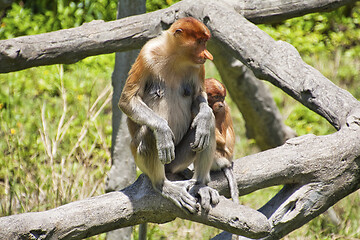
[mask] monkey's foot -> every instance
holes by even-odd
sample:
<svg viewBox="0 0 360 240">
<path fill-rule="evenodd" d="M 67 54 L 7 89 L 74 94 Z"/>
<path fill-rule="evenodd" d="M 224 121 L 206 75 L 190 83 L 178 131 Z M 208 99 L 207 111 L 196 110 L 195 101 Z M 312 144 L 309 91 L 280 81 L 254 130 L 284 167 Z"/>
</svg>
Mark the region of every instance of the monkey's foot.
<svg viewBox="0 0 360 240">
<path fill-rule="evenodd" d="M 189 191 L 189 193 L 197 198 L 200 198 L 200 204 L 202 208 L 206 211 L 210 211 L 211 206 L 215 206 L 219 203 L 220 197 L 218 191 L 209 187 L 204 184 L 197 182 L 194 180 L 189 180 L 190 183 L 191 181 L 192 186 L 190 186 Z"/>
<path fill-rule="evenodd" d="M 191 213 L 195 213 L 199 208 L 195 197 L 194 197 L 188 192 L 189 186 L 189 181 L 176 181 L 170 182 L 172 181 L 165 180 L 161 188 L 158 189 L 163 196 L 168 199 L 172 201 L 176 205 L 182 209 Z"/>
</svg>

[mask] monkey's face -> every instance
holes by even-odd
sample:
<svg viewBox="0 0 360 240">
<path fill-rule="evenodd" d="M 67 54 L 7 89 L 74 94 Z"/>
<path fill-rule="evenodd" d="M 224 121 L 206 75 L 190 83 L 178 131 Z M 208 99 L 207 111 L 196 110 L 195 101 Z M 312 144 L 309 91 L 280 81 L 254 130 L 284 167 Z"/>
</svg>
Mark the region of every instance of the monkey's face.
<svg viewBox="0 0 360 240">
<path fill-rule="evenodd" d="M 224 101 L 226 96 L 226 89 L 224 85 L 220 82 L 217 80 L 213 78 L 207 78 L 204 83 L 206 92 L 208 97 L 208 102 L 209 106 L 213 109 L 214 113 L 223 112 L 225 111 L 225 105 Z"/>
<path fill-rule="evenodd" d="M 210 37 L 210 32 L 204 24 L 197 20 L 193 18 L 184 18 L 178 20 L 171 26 L 169 30 L 173 35 L 177 46 L 179 51 L 194 64 L 204 64 L 207 59 L 213 60 L 213 56 L 206 48 L 206 44 Z"/>
<path fill-rule="evenodd" d="M 217 101 L 215 102 L 211 105 L 214 113 L 215 115 L 220 114 L 221 114 L 225 113 L 225 105 L 223 101 Z"/>
</svg>

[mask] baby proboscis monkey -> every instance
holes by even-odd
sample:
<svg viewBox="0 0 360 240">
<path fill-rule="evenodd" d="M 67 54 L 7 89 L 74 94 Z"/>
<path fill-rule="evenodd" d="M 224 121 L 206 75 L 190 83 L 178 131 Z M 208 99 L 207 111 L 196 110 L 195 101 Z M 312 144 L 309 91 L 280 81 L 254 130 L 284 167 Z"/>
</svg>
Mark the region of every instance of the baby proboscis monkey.
<svg viewBox="0 0 360 240">
<path fill-rule="evenodd" d="M 216 140 L 216 150 L 213 164 L 211 170 L 214 171 L 223 170 L 224 173 L 228 180 L 230 189 L 231 196 L 234 202 L 239 203 L 239 194 L 237 184 L 233 174 L 232 165 L 233 156 L 235 141 L 235 135 L 231 116 L 229 107 L 225 101 L 226 93 L 226 89 L 224 85 L 216 79 L 212 78 L 207 78 L 209 79 L 205 79 L 205 87 L 208 98 L 208 102 L 213 111 L 215 116 L 216 128 L 215 132 Z"/>
</svg>

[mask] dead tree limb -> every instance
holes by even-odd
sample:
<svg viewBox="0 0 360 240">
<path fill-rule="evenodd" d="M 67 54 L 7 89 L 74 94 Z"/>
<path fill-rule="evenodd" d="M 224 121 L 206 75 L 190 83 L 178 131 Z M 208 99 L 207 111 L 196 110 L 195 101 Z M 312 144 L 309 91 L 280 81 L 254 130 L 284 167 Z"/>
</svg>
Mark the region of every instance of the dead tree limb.
<svg viewBox="0 0 360 240">
<path fill-rule="evenodd" d="M 223 7 L 219 10 L 220 4 L 212 1 L 208 1 L 202 5 L 195 6 L 187 11 L 190 14 L 204 20 L 211 31 L 215 42 L 229 52 L 252 70 L 257 77 L 270 82 L 284 91 L 310 109 L 316 112 L 325 118 L 337 129 L 349 125 L 348 117 L 360 118 L 360 103 L 347 91 L 338 87 L 325 77 L 317 70 L 303 62 L 298 52 L 292 45 L 282 41 L 275 41 L 267 34 L 238 14 L 232 9 Z M 236 25 L 230 23 L 228 16 L 232 16 L 231 22 L 236 22 Z"/>
<path fill-rule="evenodd" d="M 194 2 L 184 1 L 186 2 L 180 2 L 166 9 L 141 15 L 131 17 L 109 22 L 95 21 L 85 24 L 80 27 L 36 35 L 21 37 L 0 41 L 0 73 L 5 73 L 42 65 L 61 64 L 67 64 L 74 63 L 89 56 L 131 50 L 140 48 L 147 40 L 156 36 L 165 28 L 166 28 L 175 20 L 174 15 L 179 16 L 185 12 Z M 329 9 L 329 5 L 335 6 L 339 6 L 356 1 L 344 0 L 323 0 L 319 2 L 328 4 L 316 4 L 318 7 L 308 4 L 299 4 L 299 11 L 307 13 L 317 11 L 321 9 Z M 266 14 L 262 13 L 257 17 L 255 13 L 260 9 L 250 10 L 248 19 L 252 22 L 252 15 L 255 18 L 266 19 Z M 256 1 L 270 6 L 274 6 L 275 0 L 268 0 L 266 1 Z M 242 1 L 237 2 L 231 1 L 238 10 L 244 5 Z M 223 8 L 233 8 L 222 2 L 217 2 Z M 236 21 L 226 21 L 231 25 L 235 26 Z M 289 1 L 292 2 L 302 2 L 300 1 Z M 248 4 L 249 1 L 243 1 Z M 285 1 L 278 1 L 282 3 Z"/>
<path fill-rule="evenodd" d="M 110 28 L 102 34 L 108 34 L 107 38 L 115 41 L 95 40 L 101 37 L 100 30 L 94 34 L 85 31 L 70 39 L 75 44 L 76 36 L 89 39 L 80 52 L 87 48 L 93 54 L 117 46 L 122 50 L 130 48 L 130 43 L 137 44 L 141 43 L 152 34 L 158 33 L 164 25 L 169 25 L 177 18 L 189 15 L 200 19 L 207 24 L 213 35 L 213 41 L 231 54 L 252 70 L 257 77 L 266 80 L 279 87 L 306 106 L 323 116 L 340 131 L 327 136 L 308 135 L 290 140 L 283 146 L 239 159 L 235 162 L 234 169 L 241 195 L 269 186 L 286 185 L 275 197 L 259 210 L 263 214 L 245 207 L 235 205 L 225 199 L 207 214 L 188 215 L 151 191 L 150 185 L 141 178 L 138 182 L 123 191 L 72 203 L 43 213 L 29 213 L 0 218 L 0 236 L 9 239 L 24 237 L 45 236 L 49 234 L 55 238 L 70 238 L 77 239 L 121 227 L 147 222 L 166 222 L 178 217 L 200 222 L 220 228 L 232 233 L 253 238 L 277 239 L 308 222 L 342 198 L 360 188 L 360 103 L 349 93 L 333 84 L 316 70 L 303 62 L 298 53 L 290 44 L 274 40 L 235 11 L 232 7 L 215 0 L 198 0 L 195 5 L 189 0 L 184 0 L 179 4 L 158 12 L 154 15 L 147 14 L 115 22 L 127 30 L 125 36 L 114 35 Z M 209 184 L 225 195 L 227 192 L 227 183 L 220 173 L 213 176 L 213 181 Z M 136 21 L 136 25 L 130 27 L 123 24 Z M 93 23 L 108 27 L 113 23 Z M 37 38 L 32 35 L 28 38 L 16 38 L 24 40 Z M 66 34 L 75 33 L 70 30 L 63 30 Z M 141 29 L 143 19 L 148 20 Z M 104 48 L 99 47 L 100 42 L 104 44 Z M 0 41 L 2 47 L 6 41 Z"/>
<path fill-rule="evenodd" d="M 255 139 L 257 144 L 262 151 L 282 145 L 286 140 L 296 136 L 294 131 L 283 123 L 282 117 L 266 85 L 254 76 L 253 72 L 219 45 L 210 42 L 208 46 L 209 49 L 214 56 L 214 63 L 221 76 L 222 81 L 226 86 L 231 98 L 240 111 L 245 121 L 246 133 L 247 137 Z"/>
<path fill-rule="evenodd" d="M 288 0 L 284 1 L 274 0 L 254 0 L 250 1 L 242 0 L 224 0 L 229 4 L 239 13 L 252 22 L 256 24 L 267 23 L 274 23 L 286 20 L 292 18 L 302 16 L 309 13 L 328 11 L 334 10 L 342 6 L 356 2 L 357 0 L 316 0 L 318 1 L 310 0 Z"/>
<path fill-rule="evenodd" d="M 172 220 L 177 217 L 199 222 L 219 228 L 238 235 L 244 235 L 251 238 L 257 238 L 265 236 L 269 239 L 276 239 L 301 226 L 315 217 L 342 198 L 360 188 L 360 127 L 346 128 L 327 136 L 319 136 L 309 135 L 292 139 L 282 146 L 236 160 L 234 165 L 234 169 L 241 195 L 269 186 L 287 184 L 270 202 L 260 209 L 269 219 L 255 210 L 234 204 L 230 200 L 222 199 L 220 204 L 214 208 L 207 214 L 199 213 L 194 215 L 186 214 L 169 201 L 163 198 L 152 189 L 151 184 L 146 177 L 142 176 L 134 184 L 120 192 L 115 192 L 92 198 L 71 203 L 48 211 L 35 213 L 26 213 L 0 218 L 0 239 L 30 239 L 35 236 L 52 239 L 80 239 L 118 228 L 146 222 L 164 223 Z M 228 185 L 221 172 L 213 175 L 210 186 L 219 190 L 223 194 L 228 195 Z M 269 223 L 272 228 L 269 236 Z"/>
<path fill-rule="evenodd" d="M 223 198 L 217 206 L 211 209 L 208 213 L 200 212 L 196 214 L 190 214 L 186 213 L 182 210 L 153 190 L 151 183 L 147 177 L 142 174 L 134 184 L 118 192 L 112 192 L 104 195 L 70 203 L 54 209 L 42 212 L 21 214 L 0 218 L 0 239 L 80 239 L 119 228 L 130 226 L 146 222 L 163 223 L 171 221 L 178 217 L 202 223 L 229 231 L 255 238 L 267 235 L 270 229 L 267 219 L 264 215 L 259 212 L 247 207 L 235 204 L 230 200 Z"/>
</svg>

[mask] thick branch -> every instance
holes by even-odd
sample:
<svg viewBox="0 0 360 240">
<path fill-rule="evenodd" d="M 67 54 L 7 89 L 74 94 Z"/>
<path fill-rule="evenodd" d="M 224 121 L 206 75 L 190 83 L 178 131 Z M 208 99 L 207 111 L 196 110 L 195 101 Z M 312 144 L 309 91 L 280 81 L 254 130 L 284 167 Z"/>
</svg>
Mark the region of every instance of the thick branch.
<svg viewBox="0 0 360 240">
<path fill-rule="evenodd" d="M 12 39 L 0 41 L 0 72 L 4 73 L 28 68 L 36 66 L 47 65 L 62 63 L 68 64 L 76 62 L 89 56 L 129 50 L 139 48 L 144 42 L 160 33 L 161 29 L 155 29 L 151 19 L 153 14 L 147 14 L 134 17 L 122 19 L 110 22 L 97 21 L 93 21 L 76 28 L 69 29 L 48 33 L 36 35 L 20 37 Z"/>
<path fill-rule="evenodd" d="M 254 0 L 250 1 L 244 0 L 224 0 L 228 3 L 235 8 L 236 11 L 252 22 L 256 24 L 265 23 L 270 23 L 279 22 L 288 19 L 301 16 L 310 13 L 326 11 L 331 11 L 336 9 L 344 5 L 350 4 L 355 2 L 359 0 L 288 0 L 284 1 L 276 0 Z"/>
<path fill-rule="evenodd" d="M 254 138 L 260 149 L 265 150 L 282 145 L 286 140 L 296 136 L 295 132 L 289 127 L 284 124 L 280 113 L 268 89 L 263 82 L 262 82 L 255 77 L 251 70 L 223 49 L 220 45 L 209 42 L 208 47 L 214 56 L 214 63 L 221 76 L 222 80 L 226 86 L 229 93 L 233 101 L 237 106 L 241 112 L 245 121 L 246 132 L 247 138 Z"/>
<path fill-rule="evenodd" d="M 318 136 L 311 135 L 291 139 L 283 146 L 239 159 L 235 161 L 234 168 L 241 195 L 258 189 L 275 185 L 290 184 L 260 210 L 272 221 L 267 221 L 266 217 L 251 209 L 234 204 L 230 200 L 222 199 L 220 204 L 214 208 L 207 214 L 198 213 L 194 215 L 186 214 L 181 210 L 152 190 L 151 184 L 146 177 L 140 177 L 136 183 L 120 192 L 116 192 L 68 204 L 52 210 L 36 213 L 27 213 L 0 218 L 0 239 L 28 239 L 32 236 L 39 236 L 57 239 L 79 239 L 118 228 L 146 222 L 164 223 L 178 217 L 199 222 L 220 228 L 232 233 L 253 238 L 265 236 L 269 228 L 268 223 L 272 224 L 270 239 L 279 237 L 304 224 L 324 211 L 337 201 L 360 187 L 360 127 L 353 128 L 346 128 L 336 133 L 326 136 Z M 225 195 L 228 191 L 228 184 L 220 172 L 211 176 L 214 180 L 209 184 Z"/>
<path fill-rule="evenodd" d="M 247 207 L 235 204 L 228 199 L 222 198 L 219 204 L 210 210 L 209 213 L 200 212 L 196 214 L 188 214 L 182 211 L 182 210 L 153 190 L 152 186 L 147 177 L 142 174 L 135 183 L 122 191 L 109 193 L 104 195 L 75 202 L 50 210 L 44 212 L 28 213 L 21 214 L 0 218 L 0 239 L 35 239 L 33 237 L 44 239 L 80 239 L 119 228 L 130 226 L 146 222 L 163 223 L 173 220 L 178 217 L 198 222 L 219 228 L 241 235 L 256 238 L 267 235 L 270 229 L 266 217 L 260 213 Z"/>
<path fill-rule="evenodd" d="M 203 20 L 211 30 L 215 44 L 219 45 L 250 68 L 258 78 L 269 81 L 283 90 L 309 108 L 326 118 L 332 125 L 338 129 L 349 124 L 348 116 L 354 116 L 360 119 L 360 112 L 354 112 L 360 110 L 360 103 L 348 92 L 338 87 L 325 77 L 317 70 L 303 62 L 299 54 L 293 46 L 283 41 L 275 41 L 267 34 L 238 14 L 231 8 L 222 6 L 216 1 L 204 1 L 203 4 L 191 7 L 187 12 L 192 15 Z M 228 16 L 232 16 L 230 21 Z"/>
<path fill-rule="evenodd" d="M 328 209 L 338 201 L 360 188 L 360 130 L 358 126 L 353 129 L 346 128 L 327 136 L 321 136 L 307 135 L 289 140 L 283 146 L 239 159 L 234 162 L 234 174 L 238 181 L 240 196 L 253 191 L 275 185 L 287 184 L 275 197 L 259 210 L 267 216 L 272 228 L 271 233 L 263 239 L 279 239 L 295 229 L 300 227 Z M 222 173 L 212 174 L 210 186 L 220 190 L 220 193 L 229 196 L 228 184 Z M 232 234 L 222 233 L 217 239 L 230 240 Z"/>
<path fill-rule="evenodd" d="M 357 127 L 356 129 L 346 128 L 330 135 L 323 136 L 307 135 L 290 139 L 282 146 L 255 154 L 244 157 L 234 161 L 234 171 L 239 187 L 240 195 L 244 195 L 259 189 L 277 185 L 290 184 L 298 183 L 303 184 L 314 182 L 330 182 L 337 178 L 342 178 L 346 172 L 353 176 L 354 183 L 360 183 L 358 178 L 360 177 L 359 167 L 360 145 L 360 129 Z M 228 184 L 222 173 L 212 174 L 212 181 L 210 186 L 219 190 L 222 195 L 229 196 Z"/>
<path fill-rule="evenodd" d="M 0 73 L 5 73 L 24 69 L 37 66 L 66 63 L 64 64 L 74 63 L 89 56 L 130 50 L 140 48 L 147 40 L 156 36 L 165 28 L 166 28 L 178 17 L 185 16 L 188 8 L 195 4 L 200 6 L 202 4 L 198 2 L 188 1 L 182 1 L 166 9 L 154 12 L 122 19 L 110 22 L 94 21 L 75 28 L 37 35 L 20 37 L 12 39 L 0 41 Z M 271 11 L 267 10 L 265 14 L 257 8 L 252 8 L 251 1 L 237 2 L 234 1 L 234 6 L 241 12 L 239 9 L 245 9 L 244 14 L 251 21 L 254 19 L 267 19 L 267 14 L 271 15 Z M 310 4 L 299 4 L 297 9 L 301 12 L 309 12 L 318 11 L 322 8 L 327 9 L 329 5 L 336 7 L 353 1 L 345 0 L 341 1 L 337 0 L 327 1 L 323 0 L 319 3 L 320 8 L 315 8 Z M 264 9 L 272 9 L 283 10 L 272 0 L 266 1 L 256 1 L 258 6 L 264 6 Z M 224 8 L 227 4 L 217 1 L 217 5 L 222 7 L 217 10 Z M 281 14 L 277 10 L 277 18 L 281 15 L 287 16 L 284 10 Z M 231 18 L 226 21 L 230 23 L 234 26 L 235 21 Z M 292 4 L 285 4 L 284 1 L 278 1 L 288 7 Z M 203 13 L 198 13 L 201 19 Z M 289 1 L 292 2 L 301 2 L 299 1 Z"/>
</svg>

